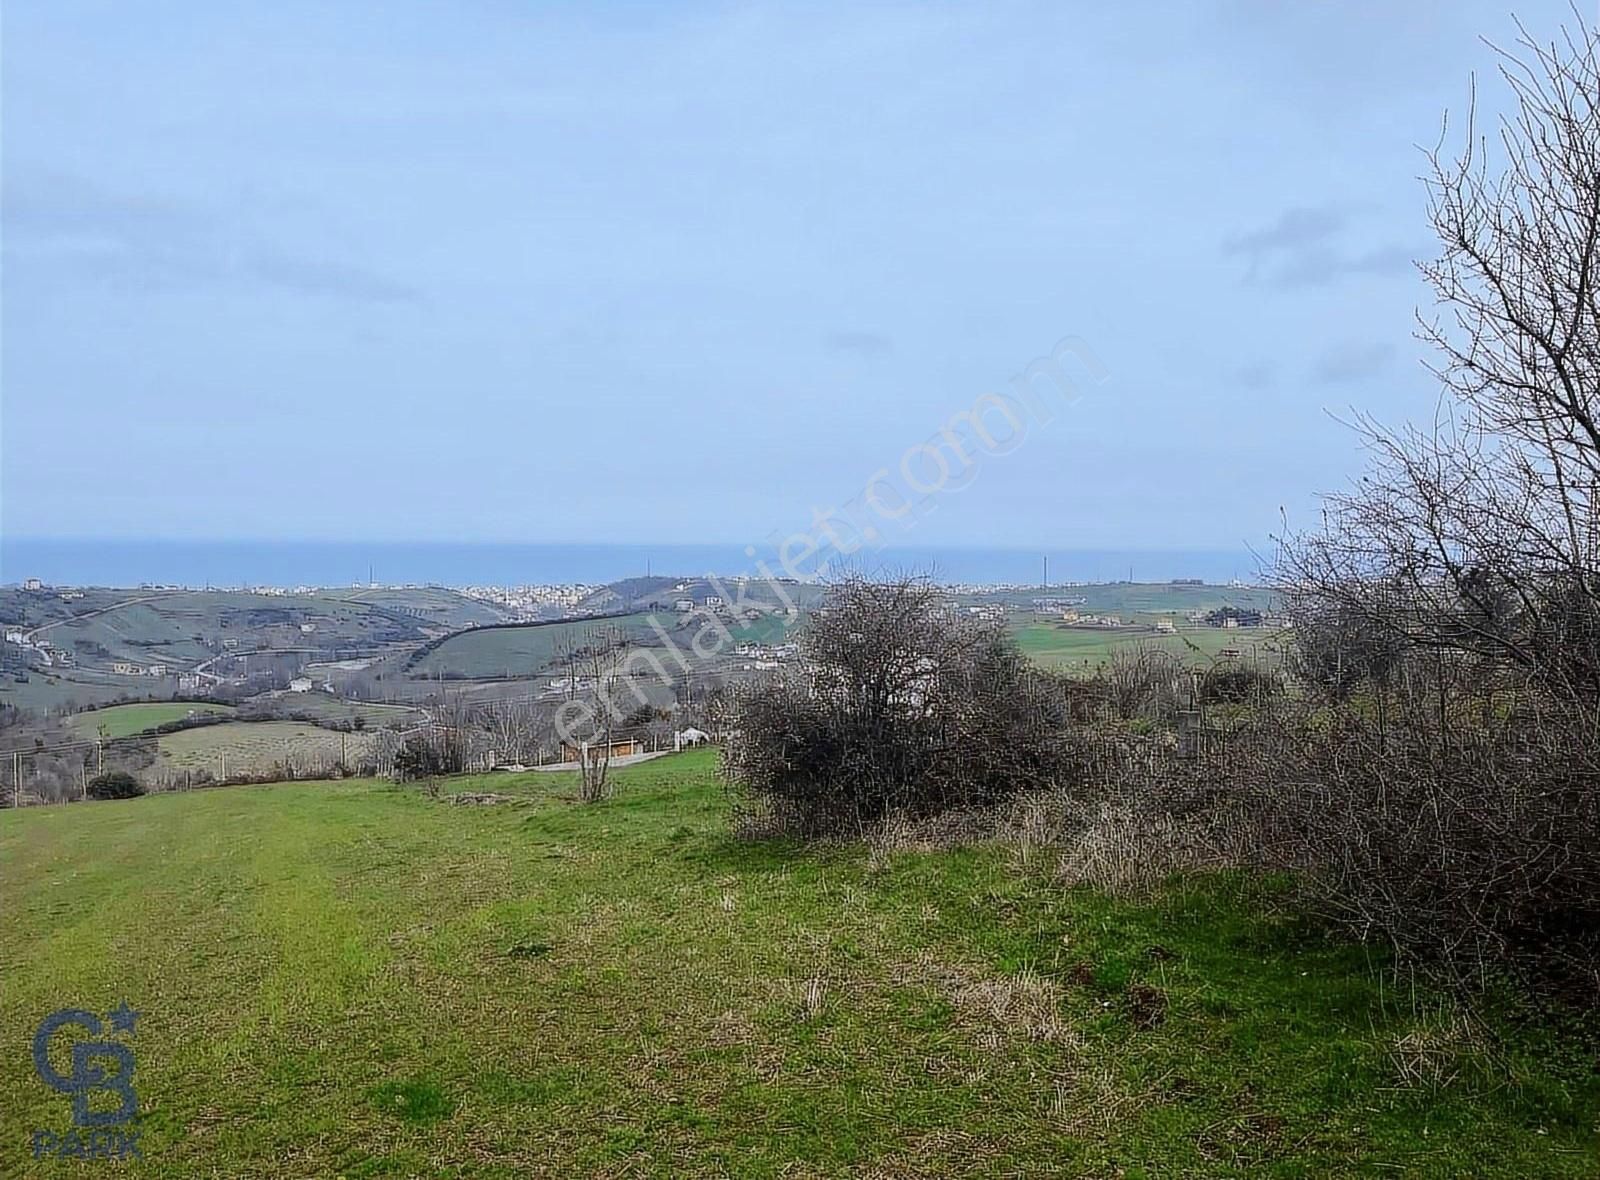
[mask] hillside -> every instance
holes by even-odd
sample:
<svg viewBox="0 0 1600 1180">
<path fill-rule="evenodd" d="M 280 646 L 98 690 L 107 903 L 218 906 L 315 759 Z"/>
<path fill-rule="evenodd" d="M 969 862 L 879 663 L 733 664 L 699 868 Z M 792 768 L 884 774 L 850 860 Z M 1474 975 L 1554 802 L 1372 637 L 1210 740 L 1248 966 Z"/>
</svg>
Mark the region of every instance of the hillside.
<svg viewBox="0 0 1600 1180">
<path fill-rule="evenodd" d="M 391 650 L 407 650 L 463 626 L 503 621 L 501 611 L 445 589 L 328 590 L 302 594 L 264 594 L 241 590 L 169 591 L 88 589 L 69 592 L 33 592 L 0 587 L 0 612 L 8 631 L 22 631 L 29 646 L 5 644 L 5 675 L 0 675 L 0 701 L 40 712 L 75 701 L 84 704 L 126 697 L 168 698 L 180 691 L 179 674 L 200 671 L 216 676 L 236 676 L 270 669 L 287 676 L 307 664 L 377 658 Z"/>
<path fill-rule="evenodd" d="M 595 619 L 508 625 L 459 632 L 416 651 L 401 663 L 403 673 L 414 678 L 499 679 L 535 677 L 554 668 L 567 645 L 585 645 L 596 630 L 615 630 L 635 640 L 647 640 L 652 634 L 647 613 Z M 664 624 L 670 628 L 674 624 L 669 617 Z"/>
<path fill-rule="evenodd" d="M 619 797 L 589 808 L 572 802 L 567 776 L 534 774 L 446 784 L 524 795 L 526 804 L 466 808 L 372 781 L 226 789 L 0 813 L 0 904 L 7 953 L 0 962 L 0 1022 L 23 1031 L 66 1004 L 103 1012 L 125 1000 L 140 1013 L 134 1037 L 145 1171 L 167 1177 L 434 1174 L 446 1159 L 453 1175 L 1036 1175 L 1593 1176 L 1600 1089 L 1590 1060 L 1527 1023 L 1462 1034 L 1440 997 L 1389 991 L 1371 949 L 1331 940 L 1277 907 L 1271 890 L 1216 878 L 1169 889 L 1138 905 L 1059 887 L 1040 863 L 1020 864 L 1002 850 L 888 851 L 845 845 L 814 849 L 734 839 L 712 752 L 694 752 L 618 771 Z M 10 1128 L 65 1128 L 67 1101 L 38 1083 L 26 1052 L 0 1053 L 0 1096 Z M 0 1175 L 28 1175 L 26 1136 L 0 1137 Z"/>
</svg>

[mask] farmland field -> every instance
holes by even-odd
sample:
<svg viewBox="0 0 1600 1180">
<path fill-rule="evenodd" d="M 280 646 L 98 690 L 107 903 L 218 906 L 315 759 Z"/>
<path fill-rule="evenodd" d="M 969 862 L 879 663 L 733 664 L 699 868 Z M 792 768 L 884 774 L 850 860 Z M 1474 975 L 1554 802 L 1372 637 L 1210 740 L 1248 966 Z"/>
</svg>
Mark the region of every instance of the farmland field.
<svg viewBox="0 0 1600 1180">
<path fill-rule="evenodd" d="M 1277 632 L 1264 628 L 1229 629 L 1205 627 L 1164 635 L 1149 631 L 1117 631 L 1067 627 L 1051 622 L 1028 621 L 1013 627 L 1021 651 L 1042 666 L 1070 671 L 1091 671 L 1108 660 L 1114 651 L 1144 646 L 1168 651 L 1194 665 L 1209 665 L 1225 649 L 1237 649 L 1243 657 L 1275 662 L 1283 645 Z"/>
<path fill-rule="evenodd" d="M 1114 583 L 1056 587 L 1047 592 L 1052 595 L 1081 597 L 1086 600 L 1080 610 L 1138 615 L 1181 614 L 1194 610 L 1207 611 L 1226 606 L 1265 610 L 1274 604 L 1274 594 L 1266 588 L 1247 586 L 1193 585 L 1158 583 Z"/>
<path fill-rule="evenodd" d="M 231 722 L 184 730 L 159 737 L 159 771 L 207 771 L 221 778 L 223 774 L 268 774 L 277 766 L 301 767 L 338 759 L 344 749 L 349 763 L 357 763 L 370 753 L 377 738 L 370 732 L 341 734 L 306 723 L 287 721 Z"/>
<path fill-rule="evenodd" d="M 149 702 L 113 706 L 75 715 L 69 719 L 69 725 L 78 736 L 91 739 L 103 733 L 108 738 L 127 737 L 162 724 L 187 718 L 192 714 L 224 714 L 234 712 L 230 705 L 187 702 Z"/>
<path fill-rule="evenodd" d="M 299 693 L 283 691 L 251 699 L 247 709 L 252 712 L 266 711 L 270 714 L 304 714 L 328 721 L 352 721 L 359 719 L 364 726 L 374 728 L 413 726 L 425 720 L 427 715 L 420 709 L 408 706 L 340 699 L 318 691 Z"/>
<path fill-rule="evenodd" d="M 133 1007 L 143 1162 L 126 1173 L 167 1177 L 654 1175 L 1594 1176 L 1600 1087 L 1591 1055 L 1536 1021 L 1496 1019 L 1464 1042 L 1442 997 L 1386 985 L 1382 957 L 1295 918 L 1276 887 L 1223 877 L 1174 884 L 1137 904 L 1058 885 L 1042 857 L 1024 865 L 1002 850 L 892 851 L 736 840 L 710 751 L 619 769 L 615 800 L 582 806 L 567 775 L 495 776 L 446 786 L 522 792 L 524 804 L 466 808 L 371 780 L 223 789 L 0 813 L 0 1026 L 7 1030 L 0 1060 L 0 1175 L 32 1175 L 28 1131 L 68 1128 L 69 1102 L 35 1077 L 26 1039 L 48 1011 Z M 1404 1046 L 1433 1046 L 1447 1068 L 1432 1082 L 1406 1082 Z"/>
</svg>

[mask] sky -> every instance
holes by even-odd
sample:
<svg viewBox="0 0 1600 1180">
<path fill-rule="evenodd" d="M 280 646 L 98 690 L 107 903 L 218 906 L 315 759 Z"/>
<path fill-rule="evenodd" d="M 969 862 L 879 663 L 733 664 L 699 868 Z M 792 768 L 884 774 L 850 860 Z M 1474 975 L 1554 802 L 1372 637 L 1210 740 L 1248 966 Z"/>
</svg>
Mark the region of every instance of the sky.
<svg viewBox="0 0 1600 1180">
<path fill-rule="evenodd" d="M 1433 254 L 1420 175 L 1447 109 L 1459 124 L 1476 73 L 1481 117 L 1505 101 L 1484 36 L 1508 44 L 1516 34 L 1507 8 L 1485 3 L 810 4 L 190 3 L 10 0 L 3 29 L 3 355 L 0 374 L 0 526 L 8 536 L 742 543 L 781 534 L 917 474 L 918 511 L 881 521 L 918 545 L 1231 548 L 1315 519 L 1319 494 L 1346 486 L 1363 457 L 1343 419 L 1359 409 L 1390 423 L 1431 416 L 1437 395 L 1413 319 L 1435 309 L 1411 261 Z M 1010 436 L 978 450 L 944 487 L 921 446 L 1063 342 L 1077 397 Z M 1555 1 L 1517 10 L 1534 34 L 1553 36 L 1568 8 Z"/>
</svg>

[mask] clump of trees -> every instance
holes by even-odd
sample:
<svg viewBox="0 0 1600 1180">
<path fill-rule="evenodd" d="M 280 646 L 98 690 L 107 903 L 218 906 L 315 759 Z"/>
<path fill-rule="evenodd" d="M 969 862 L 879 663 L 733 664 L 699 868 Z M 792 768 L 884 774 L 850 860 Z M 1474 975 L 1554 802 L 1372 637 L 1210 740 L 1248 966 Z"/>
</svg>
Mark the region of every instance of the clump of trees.
<svg viewBox="0 0 1600 1180">
<path fill-rule="evenodd" d="M 769 809 L 771 817 L 790 830 L 812 835 L 856 830 L 891 813 L 917 816 L 954 808 L 983 807 L 1055 781 L 1066 723 L 1065 700 L 1043 675 L 1031 669 L 1001 627 L 967 620 L 942 608 L 932 587 L 916 579 L 876 582 L 854 577 L 833 587 L 799 639 L 807 670 L 738 688 L 731 703 L 724 770 L 739 790 Z"/>
</svg>

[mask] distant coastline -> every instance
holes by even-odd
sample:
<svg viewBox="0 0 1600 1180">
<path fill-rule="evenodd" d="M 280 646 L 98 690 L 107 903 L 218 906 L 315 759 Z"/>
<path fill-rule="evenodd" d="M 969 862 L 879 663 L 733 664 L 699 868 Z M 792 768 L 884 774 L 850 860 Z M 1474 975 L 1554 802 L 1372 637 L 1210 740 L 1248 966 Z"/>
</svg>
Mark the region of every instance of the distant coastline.
<svg viewBox="0 0 1600 1180">
<path fill-rule="evenodd" d="M 433 584 L 446 586 L 605 583 L 647 574 L 678 576 L 761 574 L 757 561 L 782 574 L 775 553 L 750 554 L 739 545 L 167 540 L 111 540 L 0 537 L 0 584 L 16 584 L 35 577 L 51 585 L 132 586 L 155 583 L 213 587 L 382 584 Z M 895 547 L 859 552 L 836 566 L 869 572 L 916 572 L 946 583 L 1041 584 L 1047 557 L 1050 582 L 1162 581 L 1195 577 L 1210 583 L 1257 579 L 1257 559 L 1246 550 L 931 548 Z"/>
</svg>

